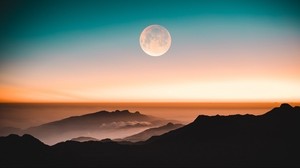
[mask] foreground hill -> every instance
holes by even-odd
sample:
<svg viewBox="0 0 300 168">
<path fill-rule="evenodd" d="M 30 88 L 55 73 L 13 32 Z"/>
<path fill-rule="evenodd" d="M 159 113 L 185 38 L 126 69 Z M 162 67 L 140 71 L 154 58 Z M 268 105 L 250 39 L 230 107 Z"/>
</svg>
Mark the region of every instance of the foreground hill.
<svg viewBox="0 0 300 168">
<path fill-rule="evenodd" d="M 21 137 L 14 135 L 0 138 L 0 145 L 2 156 L 1 167 L 15 165 L 42 166 L 88 166 L 139 167 L 177 167 L 222 166 L 227 167 L 272 166 L 300 166 L 300 160 L 298 154 L 300 150 L 300 139 L 298 134 L 300 126 L 300 107 L 292 107 L 288 104 L 284 104 L 279 107 L 275 108 L 263 115 L 258 116 L 250 115 L 214 116 L 206 116 L 200 115 L 192 123 L 160 136 L 153 137 L 143 143 L 139 143 L 127 145 L 111 141 L 99 142 L 79 142 L 69 141 L 50 146 L 45 145 L 36 139 L 28 135 Z"/>
</svg>

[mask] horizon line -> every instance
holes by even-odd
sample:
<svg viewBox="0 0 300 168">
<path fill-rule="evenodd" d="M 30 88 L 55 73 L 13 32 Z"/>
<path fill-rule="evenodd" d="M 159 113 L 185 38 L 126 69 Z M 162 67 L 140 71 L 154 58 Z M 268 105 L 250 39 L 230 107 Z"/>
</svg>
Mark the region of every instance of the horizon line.
<svg viewBox="0 0 300 168">
<path fill-rule="evenodd" d="M 66 104 L 71 103 L 69 104 L 76 103 L 83 103 L 81 104 L 88 103 L 95 103 L 106 104 L 119 103 L 123 104 L 138 103 L 178 103 L 204 103 L 202 104 L 206 103 L 211 104 L 211 103 L 215 104 L 220 103 L 220 104 L 224 103 L 228 104 L 239 103 L 300 103 L 300 101 L 62 101 L 58 102 L 54 101 L 31 101 L 5 101 L 1 102 L 0 100 L 0 104 L 19 103 L 29 104 L 33 103 L 38 104 L 60 104 L 58 103 Z"/>
<path fill-rule="evenodd" d="M 110 106 L 115 106 L 116 108 L 131 107 L 141 107 L 174 108 L 264 108 L 277 107 L 281 105 L 282 104 L 287 103 L 291 105 L 292 106 L 300 106 L 300 102 L 296 101 L 284 101 L 286 102 L 273 101 L 267 102 L 269 101 L 251 101 L 247 102 L 245 101 L 235 102 L 231 101 L 225 102 L 226 101 L 218 102 L 195 102 L 197 101 L 185 102 L 180 101 L 176 102 L 0 102 L 0 105 L 96 105 L 96 104 L 109 107 Z"/>
</svg>

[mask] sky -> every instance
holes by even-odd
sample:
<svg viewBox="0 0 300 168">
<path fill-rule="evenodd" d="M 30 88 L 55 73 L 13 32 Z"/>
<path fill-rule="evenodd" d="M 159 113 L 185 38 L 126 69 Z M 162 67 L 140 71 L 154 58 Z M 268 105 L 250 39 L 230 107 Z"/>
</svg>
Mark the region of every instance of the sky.
<svg viewBox="0 0 300 168">
<path fill-rule="evenodd" d="M 186 102 L 300 102 L 300 4 L 296 1 L 277 1 L 255 0 L 247 1 L 219 0 L 127 1 L 94 1 L 90 0 L 74 1 L 69 0 L 55 1 L 46 0 L 10 1 L 0 2 L 0 102 L 175 102 L 179 101 Z M 159 57 L 152 57 L 143 52 L 139 43 L 140 34 L 148 25 L 157 24 L 166 28 L 172 36 L 172 44 L 167 53 Z"/>
</svg>

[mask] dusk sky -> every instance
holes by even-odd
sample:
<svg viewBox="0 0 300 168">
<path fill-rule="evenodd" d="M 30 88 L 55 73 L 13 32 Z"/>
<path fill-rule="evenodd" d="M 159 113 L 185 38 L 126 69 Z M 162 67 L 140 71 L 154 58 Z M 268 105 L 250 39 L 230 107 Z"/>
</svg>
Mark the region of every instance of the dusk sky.
<svg viewBox="0 0 300 168">
<path fill-rule="evenodd" d="M 300 4 L 295 1 L 265 1 L 261 0 L 241 1 L 212 0 L 203 1 L 199 0 L 191 1 L 187 0 L 179 1 L 75 1 L 9 1 L 0 3 L 0 102 L 157 102 L 188 101 L 199 102 L 234 102 L 239 101 L 300 102 Z M 165 27 L 169 32 L 172 38 L 172 45 L 167 53 L 159 57 L 152 57 L 143 52 L 139 43 L 139 37 L 144 28 L 154 23 Z"/>
</svg>

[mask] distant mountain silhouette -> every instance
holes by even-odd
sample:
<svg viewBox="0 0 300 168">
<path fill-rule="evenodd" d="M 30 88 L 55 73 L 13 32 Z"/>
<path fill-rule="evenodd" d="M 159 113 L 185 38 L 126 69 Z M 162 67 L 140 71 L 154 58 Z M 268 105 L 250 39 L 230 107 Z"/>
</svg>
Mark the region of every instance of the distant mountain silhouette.
<svg viewBox="0 0 300 168">
<path fill-rule="evenodd" d="M 90 141 L 99 141 L 101 140 L 91 137 L 78 137 L 76 138 L 72 138 L 71 141 L 83 142 Z"/>
<path fill-rule="evenodd" d="M 168 132 L 179 128 L 185 125 L 179 124 L 174 124 L 170 122 L 170 123 L 167 124 L 163 126 L 154 128 L 150 128 L 146 130 L 141 132 L 134 135 L 129 136 L 122 139 L 118 139 L 117 141 L 126 141 L 135 142 L 144 141 L 152 137 L 153 136 L 158 136 Z"/>
<path fill-rule="evenodd" d="M 208 166 L 239 167 L 249 167 L 300 166 L 299 154 L 300 148 L 300 139 L 298 134 L 300 126 L 300 107 L 292 107 L 287 104 L 282 104 L 281 106 L 270 111 L 263 115 L 257 116 L 252 115 L 208 116 L 200 115 L 191 123 L 187 125 L 159 136 L 155 136 L 142 143 L 128 144 L 121 144 L 110 140 L 98 142 L 93 141 L 85 142 L 79 142 L 69 141 L 50 146 L 45 145 L 33 137 L 25 135 L 21 137 L 14 135 L 0 138 L 0 147 L 2 153 L 0 167 L 19 165 L 26 166 L 37 166 L 44 165 L 53 167 L 58 166 L 84 166 L 99 167 L 103 166 L 120 167 L 192 167 Z"/>
<path fill-rule="evenodd" d="M 142 114 L 138 112 L 132 113 L 127 110 L 121 111 L 117 110 L 112 112 L 105 111 L 101 111 L 94 113 L 84 115 L 80 116 L 74 116 L 57 121 L 52 122 L 41 125 L 36 127 L 32 127 L 23 131 L 24 133 L 33 135 L 45 143 L 52 145 L 59 142 L 68 140 L 75 137 L 85 136 L 88 137 L 93 137 L 97 139 L 112 138 L 119 138 L 137 133 L 149 128 L 160 126 L 165 124 L 170 121 L 164 119 L 146 115 Z"/>
</svg>

